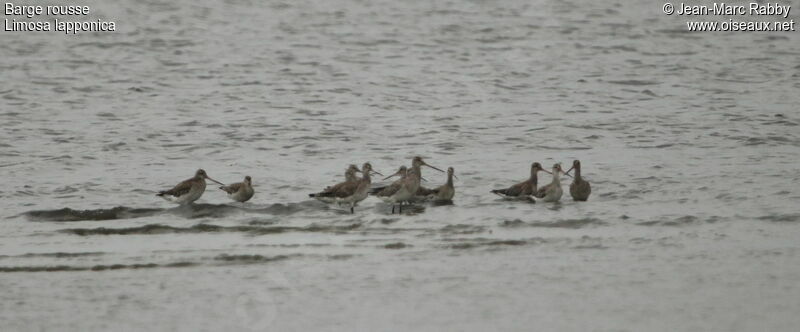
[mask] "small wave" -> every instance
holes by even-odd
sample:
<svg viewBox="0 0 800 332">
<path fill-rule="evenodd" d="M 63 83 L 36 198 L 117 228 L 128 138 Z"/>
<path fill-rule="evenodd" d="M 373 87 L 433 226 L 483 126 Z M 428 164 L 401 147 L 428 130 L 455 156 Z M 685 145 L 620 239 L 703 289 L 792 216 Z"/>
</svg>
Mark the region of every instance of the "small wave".
<svg viewBox="0 0 800 332">
<path fill-rule="evenodd" d="M 390 249 L 403 249 L 409 247 L 411 247 L 411 245 L 406 244 L 402 242 L 396 242 L 394 243 L 390 243 L 383 246 L 383 248 Z"/>
<path fill-rule="evenodd" d="M 77 44 L 71 46 L 71 48 L 78 48 L 82 49 L 84 48 L 95 47 L 103 49 L 118 47 L 136 47 L 137 45 L 133 43 L 127 42 L 85 42 Z"/>
<path fill-rule="evenodd" d="M 673 143 L 664 143 L 666 144 L 648 145 L 628 145 L 632 148 L 643 149 L 655 149 L 666 148 L 671 147 L 677 145 Z"/>
<path fill-rule="evenodd" d="M 106 253 L 100 252 L 77 252 L 73 253 L 63 252 L 55 252 L 51 253 L 28 253 L 20 255 L 0 255 L 0 258 L 13 258 L 17 257 L 19 258 L 42 257 L 68 258 L 74 257 L 95 256 L 104 255 Z"/>
<path fill-rule="evenodd" d="M 22 214 L 32 221 L 48 221 L 61 222 L 84 221 L 97 221 L 138 218 L 151 216 L 163 213 L 169 213 L 190 219 L 203 218 L 219 218 L 227 216 L 233 213 L 245 212 L 278 215 L 288 215 L 302 211 L 312 204 L 308 203 L 295 203 L 283 204 L 278 203 L 263 207 L 252 207 L 248 205 L 239 206 L 232 204 L 189 204 L 167 209 L 157 208 L 135 208 L 120 206 L 104 209 L 92 209 L 82 210 L 67 208 L 52 210 L 41 210 L 29 211 Z"/>
<path fill-rule="evenodd" d="M 438 230 L 438 232 L 450 234 L 469 234 L 482 233 L 487 231 L 486 227 L 482 226 L 471 225 L 461 224 L 454 224 L 448 225 L 443 227 Z"/>
<path fill-rule="evenodd" d="M 519 219 L 516 219 L 512 220 L 506 220 L 501 223 L 501 226 L 508 227 L 515 227 L 524 226 L 525 224 L 526 223 Z"/>
<path fill-rule="evenodd" d="M 60 265 L 42 266 L 8 266 L 0 267 L 0 273 L 21 272 L 62 272 L 85 271 L 104 271 L 113 270 L 136 269 L 171 268 L 193 267 L 205 264 L 198 262 L 181 261 L 177 262 L 164 264 L 148 263 L 126 264 L 116 264 L 85 266 Z M 234 255 L 222 254 L 212 258 L 215 263 L 211 263 L 210 266 L 225 266 L 233 264 L 257 264 L 266 263 L 288 259 L 294 257 L 303 256 L 299 254 L 270 256 L 256 255 Z"/>
<path fill-rule="evenodd" d="M 176 262 L 178 263 L 162 264 L 156 264 L 152 263 L 146 264 L 121 264 L 105 265 L 83 266 L 70 266 L 66 265 L 44 266 L 20 266 L 0 267 L 0 273 L 23 272 L 47 272 L 92 271 L 102 271 L 128 269 L 146 269 L 162 267 L 172 268 L 183 267 L 189 267 L 198 265 L 197 263 L 187 262 Z"/>
<path fill-rule="evenodd" d="M 251 264 L 269 262 L 283 260 L 290 258 L 290 256 L 288 255 L 266 256 L 254 254 L 252 255 L 234 255 L 222 254 L 215 257 L 214 260 L 221 261 L 242 263 L 246 263 Z"/>
<path fill-rule="evenodd" d="M 522 226 L 533 227 L 560 228 L 567 228 L 576 229 L 591 225 L 605 225 L 606 223 L 596 218 L 583 218 L 579 219 L 565 219 L 549 222 L 524 222 L 518 219 L 503 222 L 500 226 L 509 227 L 518 227 Z"/>
<path fill-rule="evenodd" d="M 611 84 L 628 85 L 639 86 L 650 85 L 654 85 L 661 84 L 661 82 L 654 81 L 638 80 L 620 80 L 616 81 L 608 81 L 606 82 Z"/>
<path fill-rule="evenodd" d="M 796 213 L 798 214 L 779 214 L 763 216 L 756 218 L 759 220 L 761 220 L 773 222 L 800 222 L 800 213 Z"/>
<path fill-rule="evenodd" d="M 284 204 L 278 203 L 272 204 L 267 207 L 263 208 L 252 209 L 248 208 L 244 208 L 246 211 L 276 215 L 287 215 L 292 214 L 306 210 L 312 207 L 318 207 L 317 202 L 318 201 L 312 200 L 302 202 L 298 203 L 290 203 Z"/>
<path fill-rule="evenodd" d="M 502 240 L 479 238 L 477 239 L 455 239 L 451 241 L 458 241 L 452 244 L 445 245 L 446 248 L 455 249 L 471 249 L 485 247 L 521 246 L 525 245 L 538 244 L 545 242 L 544 238 L 535 238 L 524 240 Z"/>
<path fill-rule="evenodd" d="M 326 255 L 325 257 L 329 260 L 334 260 L 332 261 L 341 260 L 347 260 L 358 256 L 359 255 L 351 254 L 335 254 L 333 255 Z"/>
<path fill-rule="evenodd" d="M 243 210 L 243 208 L 225 204 L 189 204 L 187 205 L 183 205 L 167 210 L 170 214 L 181 216 L 189 219 L 206 218 L 221 218 Z"/>
<path fill-rule="evenodd" d="M 579 245 L 572 248 L 574 249 L 608 249 L 609 247 L 604 246 L 601 244 L 591 244 L 587 245 Z"/>
<path fill-rule="evenodd" d="M 64 208 L 56 210 L 41 210 L 25 212 L 24 214 L 29 220 L 36 221 L 53 221 L 60 222 L 83 221 L 96 221 L 122 219 L 127 219 L 151 216 L 163 211 L 163 209 L 131 208 L 120 206 L 108 209 L 80 210 L 76 210 L 69 208 Z"/>
<path fill-rule="evenodd" d="M 588 150 L 592 149 L 592 147 L 584 146 L 585 147 L 577 146 L 560 146 L 556 147 L 552 146 L 537 145 L 536 147 L 541 149 L 552 150 Z"/>
<path fill-rule="evenodd" d="M 96 235 L 146 235 L 176 233 L 203 233 L 226 232 L 244 232 L 258 235 L 282 233 L 295 232 L 341 233 L 359 228 L 361 224 L 353 224 L 344 226 L 318 225 L 313 225 L 305 227 L 275 226 L 268 227 L 248 226 L 221 226 L 209 224 L 199 224 L 189 227 L 176 227 L 157 224 L 150 224 L 139 227 L 119 228 L 85 228 L 63 229 L 62 232 L 83 236 Z"/>
<path fill-rule="evenodd" d="M 660 219 L 648 221 L 637 223 L 637 225 L 648 226 L 681 226 L 699 222 L 700 220 L 697 216 L 686 215 L 685 216 L 679 217 L 672 219 Z M 712 222 L 718 221 L 718 217 L 714 217 L 708 220 Z"/>
</svg>

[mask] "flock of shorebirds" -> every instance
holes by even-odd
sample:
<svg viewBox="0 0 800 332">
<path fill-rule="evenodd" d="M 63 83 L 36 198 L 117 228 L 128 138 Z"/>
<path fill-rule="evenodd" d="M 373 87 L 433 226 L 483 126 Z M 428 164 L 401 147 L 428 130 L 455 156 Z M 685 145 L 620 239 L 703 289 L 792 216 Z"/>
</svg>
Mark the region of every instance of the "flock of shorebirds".
<svg viewBox="0 0 800 332">
<path fill-rule="evenodd" d="M 421 186 L 421 181 L 425 180 L 422 176 L 422 165 L 444 173 L 445 171 L 426 163 L 420 156 L 412 158 L 411 167 L 401 166 L 395 173 L 384 178 L 385 180 L 398 175 L 399 179 L 387 185 L 372 185 L 371 174 L 384 175 L 372 169 L 371 163 L 364 163 L 360 170 L 356 165 L 350 165 L 345 172 L 345 180 L 308 196 L 326 203 L 349 206 L 351 214 L 357 204 L 372 195 L 392 205 L 392 213 L 402 213 L 403 205 L 426 201 L 443 202 L 451 202 L 455 194 L 454 178 L 458 179 L 452 166 L 447 169 L 447 181 L 442 185 L 431 189 Z M 552 172 L 544 169 L 540 163 L 535 162 L 531 164 L 530 177 L 526 180 L 503 189 L 492 190 L 491 192 L 505 198 L 535 201 L 539 199 L 544 202 L 559 202 L 563 194 L 560 178 L 560 173 L 574 178 L 570 186 L 570 194 L 575 201 L 586 201 L 591 193 L 591 186 L 581 175 L 581 162 L 575 159 L 571 168 L 566 173 L 558 162 L 552 168 Z M 209 177 L 203 169 L 198 169 L 194 177 L 181 182 L 169 190 L 159 191 L 157 195 L 179 204 L 189 204 L 200 198 L 206 189 L 206 179 L 222 185 L 218 188 L 226 192 L 231 199 L 238 202 L 245 202 L 252 198 L 255 193 L 250 176 L 246 176 L 243 182 L 226 185 Z M 552 182 L 543 186 L 538 186 L 538 172 L 545 172 L 552 175 Z M 574 169 L 574 177 L 568 174 Z M 360 178 L 357 173 L 362 173 Z"/>
</svg>

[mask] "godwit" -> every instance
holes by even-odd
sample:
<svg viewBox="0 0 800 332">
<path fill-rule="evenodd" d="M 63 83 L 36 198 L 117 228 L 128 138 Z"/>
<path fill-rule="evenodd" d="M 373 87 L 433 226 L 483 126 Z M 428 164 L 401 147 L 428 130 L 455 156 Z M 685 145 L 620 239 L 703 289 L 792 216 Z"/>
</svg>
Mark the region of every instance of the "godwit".
<svg viewBox="0 0 800 332">
<path fill-rule="evenodd" d="M 400 166 L 397 172 L 386 177 L 382 180 L 386 180 L 397 175 L 401 178 L 388 185 L 375 187 L 370 190 L 370 194 L 377 196 L 379 198 L 385 202 L 394 202 L 390 197 L 401 188 L 408 174 L 408 170 L 406 166 Z M 423 188 L 420 186 L 414 198 L 424 199 L 427 194 L 430 190 Z"/>
<path fill-rule="evenodd" d="M 544 195 L 541 199 L 545 202 L 558 202 L 563 194 L 559 177 L 559 173 L 565 173 L 558 162 L 553 167 L 552 173 L 553 177 L 552 181 L 547 187 Z"/>
<path fill-rule="evenodd" d="M 401 178 L 388 185 L 384 186 L 379 186 L 371 189 L 369 193 L 376 196 L 382 200 L 386 201 L 390 196 L 399 190 L 402 185 L 403 180 L 407 177 L 407 166 L 401 166 L 398 171 L 384 178 L 383 180 L 386 180 L 395 176 L 399 176 Z"/>
<path fill-rule="evenodd" d="M 362 168 L 362 178 L 357 181 L 346 182 L 346 181 L 331 187 L 319 193 L 313 194 L 309 194 L 310 197 L 329 197 L 333 198 L 335 203 L 342 204 L 349 204 L 351 213 L 354 213 L 354 208 L 356 204 L 366 198 L 371 185 L 371 180 L 370 173 L 380 174 L 379 172 L 372 170 L 372 167 L 370 163 L 365 163 Z"/>
<path fill-rule="evenodd" d="M 447 170 L 447 182 L 439 187 L 432 189 L 428 189 L 425 196 L 431 199 L 435 202 L 444 202 L 451 201 L 455 193 L 455 189 L 453 184 L 454 172 L 454 168 L 450 166 Z M 419 189 L 418 194 L 419 196 Z"/>
<path fill-rule="evenodd" d="M 395 176 L 399 176 L 401 178 L 388 185 L 382 186 L 378 186 L 374 187 L 370 190 L 370 194 L 378 196 L 383 197 L 389 194 L 396 192 L 402 184 L 402 180 L 407 176 L 408 170 L 406 166 L 400 166 L 398 171 L 382 179 L 385 180 Z M 430 191 L 430 189 L 427 189 L 420 186 L 415 196 L 426 196 Z M 426 181 L 423 176 L 422 180 Z M 383 195 L 379 194 L 384 191 Z"/>
<path fill-rule="evenodd" d="M 188 179 L 181 182 L 171 189 L 162 191 L 161 191 L 156 195 L 175 203 L 182 204 L 188 204 L 193 202 L 200 198 L 204 192 L 206 187 L 205 178 L 224 186 L 224 184 L 213 179 L 207 176 L 206 172 L 202 169 L 199 169 L 193 178 Z"/>
<path fill-rule="evenodd" d="M 570 186 L 570 193 L 574 200 L 575 201 L 587 201 L 589 196 L 591 193 L 591 188 L 590 183 L 582 178 L 581 173 L 581 164 L 579 160 L 574 160 L 573 165 L 565 174 L 568 174 L 573 168 L 575 171 L 574 179 Z"/>
<path fill-rule="evenodd" d="M 443 172 L 442 170 L 426 163 L 421 157 L 417 156 L 412 159 L 412 165 L 411 169 L 407 170 L 406 175 L 401 179 L 397 181 L 397 185 L 393 184 L 385 188 L 376 194 L 376 195 L 385 202 L 392 204 L 392 214 L 395 210 L 395 205 L 399 205 L 399 212 L 402 213 L 402 204 L 411 200 L 419 189 L 421 177 L 421 166 L 426 166 L 437 170 Z"/>
<path fill-rule="evenodd" d="M 333 186 L 329 186 L 324 189 L 323 192 L 330 190 L 334 187 L 339 186 L 339 187 L 343 186 L 347 183 L 354 182 L 358 181 L 359 179 L 356 175 L 356 173 L 361 172 L 356 165 L 351 164 L 345 171 L 345 181 L 339 183 Z M 336 202 L 336 198 L 331 196 L 311 196 L 311 193 L 309 196 L 328 204 Z"/>
<path fill-rule="evenodd" d="M 401 178 L 388 185 L 382 186 L 373 187 L 369 193 L 380 197 L 384 197 L 389 196 L 393 193 L 397 191 L 402 184 L 403 179 L 407 176 L 408 170 L 406 166 L 400 166 L 398 171 L 382 179 L 385 180 L 395 176 L 399 176 Z M 426 196 L 432 192 L 432 189 L 427 189 L 421 186 L 420 186 L 415 196 Z M 427 181 L 423 176 L 420 180 Z"/>
<path fill-rule="evenodd" d="M 491 192 L 500 196 L 508 198 L 525 198 L 536 193 L 538 184 L 538 177 L 537 173 L 540 171 L 551 173 L 546 170 L 544 170 L 539 162 L 534 162 L 531 166 L 530 175 L 529 179 L 511 186 L 507 188 L 503 189 L 492 190 Z"/>
<path fill-rule="evenodd" d="M 545 185 L 538 188 L 539 189 L 534 189 L 534 193 L 532 195 L 536 198 L 544 198 L 549 190 L 550 187 L 554 185 L 552 182 Z M 569 177 L 571 177 L 569 174 L 563 173 L 563 170 L 562 172 L 563 174 Z M 553 174 L 553 173 L 548 172 L 548 173 Z M 560 182 L 559 185 L 560 187 Z"/>
<path fill-rule="evenodd" d="M 219 187 L 219 189 L 225 191 L 232 200 L 239 202 L 245 202 L 252 198 L 254 194 L 254 190 L 252 186 L 252 181 L 250 176 L 245 176 L 244 181 L 226 186 Z"/>
</svg>

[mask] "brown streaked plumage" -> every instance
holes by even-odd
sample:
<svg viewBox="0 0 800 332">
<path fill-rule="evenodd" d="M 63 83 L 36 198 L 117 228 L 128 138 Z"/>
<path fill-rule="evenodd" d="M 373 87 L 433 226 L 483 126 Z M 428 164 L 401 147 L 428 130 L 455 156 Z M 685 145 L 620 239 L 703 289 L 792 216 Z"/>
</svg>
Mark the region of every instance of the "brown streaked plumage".
<svg viewBox="0 0 800 332">
<path fill-rule="evenodd" d="M 406 166 L 401 166 L 398 171 L 382 179 L 385 180 L 395 176 L 399 176 L 401 178 L 388 185 L 384 186 L 375 187 L 371 189 L 369 193 L 376 196 L 381 197 L 386 197 L 390 196 L 400 189 L 403 180 L 407 175 L 408 170 Z"/>
<path fill-rule="evenodd" d="M 390 196 L 395 193 L 401 188 L 403 181 L 407 175 L 409 169 L 405 166 L 401 166 L 394 174 L 390 175 L 382 180 L 386 180 L 390 178 L 395 176 L 399 176 L 401 178 L 388 185 L 375 187 L 371 189 L 370 194 L 375 195 L 381 197 L 386 197 Z M 415 196 L 426 196 L 431 193 L 433 189 L 423 188 L 425 187 L 420 186 L 416 192 Z M 421 179 L 427 181 L 422 176 Z"/>
<path fill-rule="evenodd" d="M 194 177 L 183 181 L 179 183 L 171 189 L 160 191 L 156 195 L 179 204 L 188 204 L 193 202 L 200 198 L 204 192 L 206 187 L 206 179 L 210 180 L 224 186 L 224 184 L 209 177 L 203 169 L 198 169 Z"/>
<path fill-rule="evenodd" d="M 399 186 L 396 190 L 383 192 L 379 193 L 377 196 L 384 201 L 392 204 L 392 213 L 394 213 L 396 204 L 399 204 L 399 212 L 402 213 L 402 204 L 405 202 L 409 202 L 412 200 L 419 189 L 422 177 L 421 172 L 421 166 L 426 166 L 444 173 L 444 171 L 436 167 L 429 165 L 421 157 L 417 156 L 412 159 L 412 165 L 411 169 L 408 169 L 405 177 L 399 180 Z"/>
<path fill-rule="evenodd" d="M 240 202 L 245 202 L 252 198 L 254 194 L 254 190 L 252 186 L 252 180 L 250 176 L 245 176 L 244 181 L 226 186 L 222 186 L 218 188 L 227 193 L 229 197 L 235 201 Z"/>
<path fill-rule="evenodd" d="M 538 178 L 537 172 L 541 171 L 551 173 L 546 170 L 544 170 L 539 162 L 535 162 L 531 164 L 530 177 L 526 180 L 504 189 L 491 190 L 492 193 L 508 198 L 524 198 L 537 192 Z"/>
<path fill-rule="evenodd" d="M 351 173 L 349 168 L 345 175 L 345 181 L 335 184 L 335 185 L 326 187 L 324 190 L 318 193 L 309 194 L 309 197 L 316 198 L 321 200 L 327 203 L 332 203 L 334 198 L 337 197 L 337 193 L 342 194 L 348 191 L 351 187 L 356 186 L 359 179 L 355 176 L 355 172 Z"/>
<path fill-rule="evenodd" d="M 345 172 L 345 180 L 333 186 L 329 186 L 324 189 L 324 191 L 331 190 L 335 186 L 342 186 L 346 183 L 351 182 L 355 182 L 359 180 L 359 177 L 355 174 L 361 172 L 356 165 L 350 164 Z M 320 201 L 327 203 L 335 203 L 335 197 L 321 196 L 314 196 L 314 198 Z"/>
<path fill-rule="evenodd" d="M 570 186 L 570 193 L 574 201 L 587 201 L 591 193 L 591 186 L 589 182 L 582 178 L 581 171 L 581 164 L 579 160 L 574 160 L 572 168 L 565 173 L 569 173 L 573 168 L 575 171 L 574 179 Z"/>
<path fill-rule="evenodd" d="M 366 198 L 371 185 L 371 180 L 370 173 L 374 173 L 381 174 L 378 172 L 373 170 L 370 163 L 365 163 L 363 166 L 361 171 L 363 175 L 362 178 L 357 181 L 346 181 L 328 188 L 321 192 L 313 194 L 309 194 L 310 197 L 318 198 L 332 198 L 334 203 L 343 204 L 349 204 L 351 213 L 354 213 L 354 206 L 359 202 Z"/>
<path fill-rule="evenodd" d="M 420 186 L 415 194 L 416 198 L 424 198 L 430 195 L 435 193 L 436 188 L 426 188 L 421 185 Z"/>
<path fill-rule="evenodd" d="M 432 199 L 437 202 L 451 201 L 454 196 L 455 192 L 454 184 L 453 183 L 453 179 L 455 176 L 453 167 L 449 167 L 447 171 L 447 182 L 439 187 L 427 190 L 426 196 L 430 199 Z M 419 189 L 418 194 L 419 196 Z"/>
</svg>

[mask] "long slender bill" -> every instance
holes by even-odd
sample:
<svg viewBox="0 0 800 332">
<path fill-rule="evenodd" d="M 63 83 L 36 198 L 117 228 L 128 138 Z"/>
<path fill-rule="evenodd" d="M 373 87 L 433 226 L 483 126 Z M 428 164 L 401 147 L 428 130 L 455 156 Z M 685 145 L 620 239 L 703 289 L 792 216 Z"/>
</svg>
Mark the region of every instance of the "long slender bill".
<svg viewBox="0 0 800 332">
<path fill-rule="evenodd" d="M 439 171 L 443 173 L 444 173 L 446 172 L 438 168 L 423 162 L 423 166 L 424 165 Z"/>
<path fill-rule="evenodd" d="M 205 178 L 214 182 L 221 185 L 225 186 L 225 184 L 211 178 L 207 176 Z"/>
<path fill-rule="evenodd" d="M 385 177 L 383 180 L 386 180 L 395 176 L 399 176 L 400 174 L 400 172 L 397 172 L 393 174 Z"/>
</svg>

